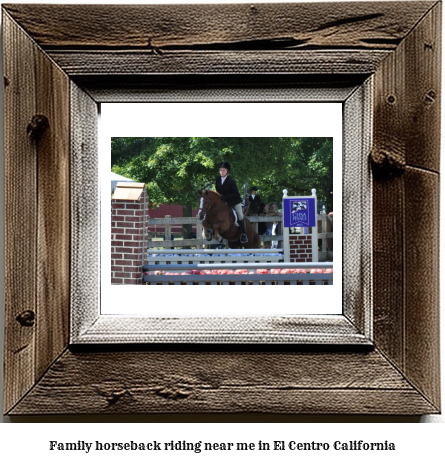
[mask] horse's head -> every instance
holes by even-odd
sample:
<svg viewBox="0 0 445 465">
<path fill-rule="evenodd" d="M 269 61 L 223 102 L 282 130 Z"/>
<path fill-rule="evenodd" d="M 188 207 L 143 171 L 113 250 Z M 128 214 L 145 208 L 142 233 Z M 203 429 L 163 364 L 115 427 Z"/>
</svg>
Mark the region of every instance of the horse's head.
<svg viewBox="0 0 445 465">
<path fill-rule="evenodd" d="M 199 208 L 197 216 L 202 222 L 206 217 L 207 213 L 211 207 L 212 201 L 211 197 L 208 190 L 206 189 L 202 189 L 204 190 L 198 190 L 199 204 Z"/>
</svg>

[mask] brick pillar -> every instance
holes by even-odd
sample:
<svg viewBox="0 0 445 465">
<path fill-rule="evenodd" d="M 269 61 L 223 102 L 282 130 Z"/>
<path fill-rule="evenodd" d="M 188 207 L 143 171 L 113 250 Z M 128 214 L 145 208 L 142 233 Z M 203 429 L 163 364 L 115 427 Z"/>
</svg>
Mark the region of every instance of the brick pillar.
<svg viewBox="0 0 445 465">
<path fill-rule="evenodd" d="M 142 284 L 142 279 L 143 273 L 142 268 L 145 262 L 145 258 L 147 246 L 146 241 L 146 233 L 148 225 L 148 197 L 146 193 L 145 184 L 141 183 L 118 183 L 112 201 L 111 247 L 111 284 Z"/>
<path fill-rule="evenodd" d="M 312 262 L 312 239 L 311 235 L 295 234 L 289 234 L 290 258 L 290 262 Z"/>
</svg>

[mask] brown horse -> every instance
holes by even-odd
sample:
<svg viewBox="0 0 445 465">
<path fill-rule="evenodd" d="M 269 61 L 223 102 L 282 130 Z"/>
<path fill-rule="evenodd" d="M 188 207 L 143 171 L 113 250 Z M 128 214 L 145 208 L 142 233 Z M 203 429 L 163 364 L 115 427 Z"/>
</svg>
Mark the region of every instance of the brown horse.
<svg viewBox="0 0 445 465">
<path fill-rule="evenodd" d="M 241 230 L 234 222 L 235 218 L 232 209 L 226 203 L 221 200 L 221 196 L 217 192 L 209 190 L 198 190 L 198 196 L 200 200 L 199 209 L 197 216 L 202 222 L 206 238 L 209 242 L 212 238 L 212 229 L 213 231 L 213 237 L 218 241 L 222 243 L 224 239 L 228 240 L 230 248 L 241 248 L 240 240 Z M 249 220 L 245 216 L 246 231 L 249 242 L 241 244 L 243 248 L 260 248 L 261 241 Z"/>
</svg>

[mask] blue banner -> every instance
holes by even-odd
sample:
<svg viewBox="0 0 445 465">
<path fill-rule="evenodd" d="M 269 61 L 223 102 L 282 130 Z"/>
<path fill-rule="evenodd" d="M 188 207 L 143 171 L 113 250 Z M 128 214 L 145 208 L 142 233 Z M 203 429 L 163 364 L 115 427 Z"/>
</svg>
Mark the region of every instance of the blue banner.
<svg viewBox="0 0 445 465">
<path fill-rule="evenodd" d="M 284 227 L 312 227 L 316 226 L 316 206 L 315 197 L 295 197 L 291 198 L 283 198 Z"/>
</svg>

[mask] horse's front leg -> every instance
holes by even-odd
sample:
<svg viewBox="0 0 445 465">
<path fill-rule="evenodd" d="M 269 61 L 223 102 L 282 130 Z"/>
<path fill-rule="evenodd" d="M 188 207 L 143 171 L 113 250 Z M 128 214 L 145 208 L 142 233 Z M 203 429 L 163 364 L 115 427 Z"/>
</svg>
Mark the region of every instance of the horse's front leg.
<svg viewBox="0 0 445 465">
<path fill-rule="evenodd" d="M 208 223 L 205 219 L 202 223 L 203 229 L 203 234 L 205 238 L 207 241 L 211 241 L 213 236 L 213 234 L 210 223 Z"/>
<path fill-rule="evenodd" d="M 221 235 L 220 237 L 219 230 L 220 226 L 217 222 L 216 224 L 213 224 L 214 237 L 218 242 L 222 243 L 223 241 L 223 239 Z"/>
</svg>

